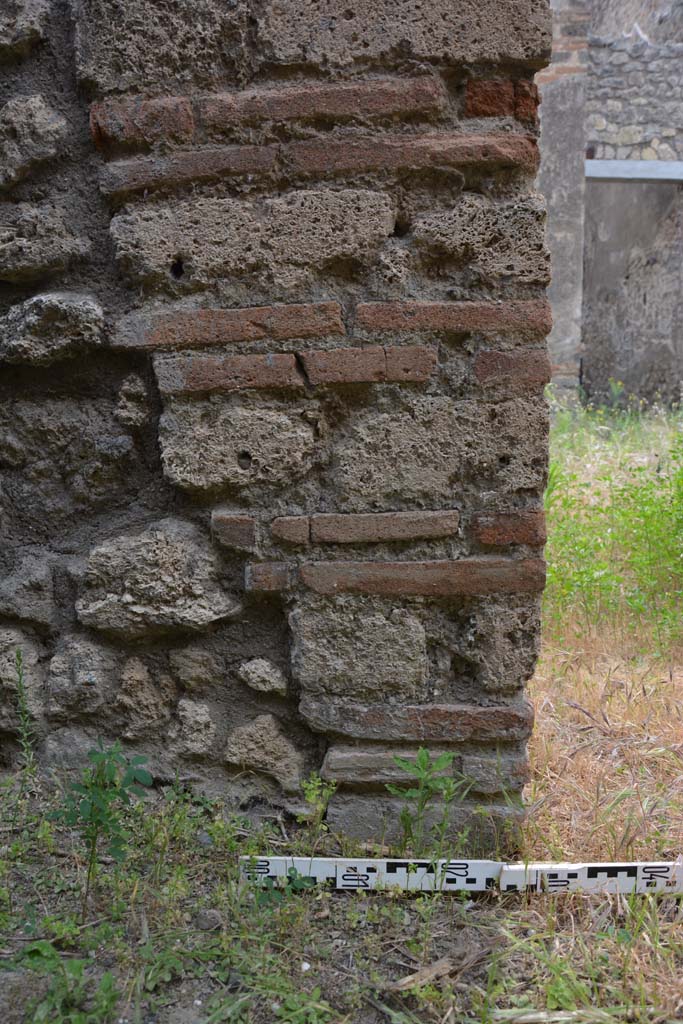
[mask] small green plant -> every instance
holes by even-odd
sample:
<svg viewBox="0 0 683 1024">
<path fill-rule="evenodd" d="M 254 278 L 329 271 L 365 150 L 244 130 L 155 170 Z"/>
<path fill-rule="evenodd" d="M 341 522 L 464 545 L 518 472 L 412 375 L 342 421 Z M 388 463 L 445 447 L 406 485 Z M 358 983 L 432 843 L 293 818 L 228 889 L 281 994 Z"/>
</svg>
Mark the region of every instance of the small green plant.
<svg viewBox="0 0 683 1024">
<path fill-rule="evenodd" d="M 118 996 L 113 976 L 110 972 L 105 972 L 95 986 L 85 973 L 90 964 L 88 960 L 77 958 L 63 959 L 52 943 L 46 940 L 37 940 L 26 947 L 20 965 L 50 978 L 50 984 L 45 995 L 33 1002 L 30 1019 L 34 1024 L 105 1024 L 113 1020 Z"/>
<path fill-rule="evenodd" d="M 417 856 L 423 853 L 426 845 L 435 839 L 441 848 L 445 840 L 450 808 L 456 799 L 464 794 L 468 785 L 466 778 L 456 780 L 452 773 L 447 774 L 452 766 L 455 754 L 446 752 L 432 760 L 428 750 L 420 747 L 413 762 L 394 754 L 394 763 L 416 782 L 414 786 L 407 788 L 387 783 L 386 789 L 393 795 L 401 797 L 407 801 L 400 814 L 404 850 L 410 847 Z M 441 815 L 439 821 L 426 833 L 427 812 L 437 799 L 441 805 Z"/>
<path fill-rule="evenodd" d="M 36 763 L 34 748 L 35 737 L 33 722 L 29 707 L 24 668 L 23 653 L 21 649 L 17 649 L 15 653 L 15 661 L 17 706 L 19 730 L 19 741 L 21 752 L 21 771 L 29 776 L 35 775 Z"/>
<path fill-rule="evenodd" d="M 336 782 L 326 782 L 315 773 L 311 773 L 309 779 L 302 781 L 301 786 L 305 801 L 310 809 L 308 813 L 300 816 L 299 821 L 306 824 L 309 841 L 314 844 L 327 829 L 324 820 L 329 802 L 336 789 Z"/>
<path fill-rule="evenodd" d="M 255 898 L 256 905 L 260 907 L 270 907 L 282 902 L 289 896 L 314 888 L 316 883 L 313 879 L 299 874 L 295 868 L 290 868 L 284 885 L 278 885 L 272 878 L 266 878 L 262 887 L 257 890 Z"/>
<path fill-rule="evenodd" d="M 99 748 L 89 751 L 88 756 L 92 766 L 86 769 L 79 783 L 72 783 L 62 807 L 53 813 L 54 820 L 78 829 L 85 844 L 87 853 L 86 879 L 82 895 L 82 921 L 85 921 L 90 893 L 96 876 L 98 852 L 103 841 L 107 844 L 106 851 L 117 863 L 125 860 L 127 835 L 121 820 L 121 811 L 131 804 L 131 796 L 144 796 L 142 787 L 152 785 L 152 776 L 143 766 L 147 758 L 138 756 L 128 760 L 117 743 L 105 750 L 100 740 Z"/>
</svg>

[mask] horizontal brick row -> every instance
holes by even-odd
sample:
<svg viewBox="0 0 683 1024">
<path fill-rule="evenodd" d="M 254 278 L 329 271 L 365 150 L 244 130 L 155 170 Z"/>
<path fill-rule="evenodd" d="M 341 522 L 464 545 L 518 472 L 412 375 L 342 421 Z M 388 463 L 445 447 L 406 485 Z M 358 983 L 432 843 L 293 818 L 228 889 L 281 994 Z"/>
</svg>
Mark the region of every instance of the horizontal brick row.
<svg viewBox="0 0 683 1024">
<path fill-rule="evenodd" d="M 133 314 L 121 319 L 115 329 L 111 343 L 116 349 L 172 350 L 182 348 L 200 348 L 267 340 L 275 341 L 319 339 L 345 335 L 341 307 L 336 301 L 226 309 L 178 310 L 168 313 Z M 356 310 L 355 327 L 361 333 L 407 333 L 513 335 L 521 341 L 535 341 L 544 338 L 552 326 L 550 306 L 545 300 L 512 300 L 507 302 L 465 302 L 401 301 L 360 303 Z M 481 373 L 493 378 L 499 366 L 485 360 L 481 364 Z M 539 355 L 534 353 L 531 368 Z"/>
<path fill-rule="evenodd" d="M 342 514 L 331 513 L 278 517 L 270 524 L 272 538 L 277 542 L 301 546 L 311 544 L 349 544 L 395 542 L 443 538 L 456 535 L 462 521 L 458 510 L 419 511 Z M 474 540 L 484 546 L 501 547 L 511 545 L 543 546 L 546 540 L 545 517 L 541 509 L 507 512 L 479 512 L 472 515 L 470 527 Z M 212 514 L 212 531 L 216 540 L 225 546 L 239 550 L 253 551 L 255 547 L 256 517 L 217 508 Z"/>
<path fill-rule="evenodd" d="M 474 362 L 474 375 L 477 381 L 486 387 L 498 384 L 514 384 L 524 387 L 539 387 L 548 384 L 552 377 L 552 367 L 546 351 L 507 352 L 491 351 L 478 352 Z"/>
<path fill-rule="evenodd" d="M 355 739 L 426 742 L 433 743 L 496 742 L 522 741 L 528 738 L 533 728 L 534 712 L 530 704 L 525 702 L 499 706 L 447 705 L 432 704 L 424 705 L 391 706 L 385 702 L 379 704 L 333 703 L 328 698 L 320 699 L 305 695 L 300 704 L 300 713 L 314 729 Z"/>
<path fill-rule="evenodd" d="M 330 120 L 336 122 L 402 116 L 407 118 L 438 115 L 447 107 L 448 97 L 443 83 L 435 77 L 424 76 L 416 78 L 380 78 L 344 83 L 309 83 L 278 88 L 219 93 L 191 98 L 182 96 L 175 97 L 110 99 L 92 105 L 90 111 L 91 130 L 96 146 L 103 148 L 110 146 L 143 147 L 162 142 L 192 143 L 204 136 L 221 136 L 236 128 L 261 122 L 316 121 Z"/>
<path fill-rule="evenodd" d="M 274 539 L 296 544 L 311 543 L 324 543 L 345 544 L 410 540 L 447 537 L 458 533 L 460 514 L 456 511 L 418 511 L 412 512 L 370 513 L 364 514 L 316 514 L 309 516 L 281 517 L 274 520 L 271 528 Z"/>
<path fill-rule="evenodd" d="M 544 512 L 540 509 L 500 513 L 476 513 L 472 521 L 472 532 L 476 541 L 482 545 L 497 547 L 517 544 L 538 547 L 544 546 L 547 538 Z"/>
<path fill-rule="evenodd" d="M 361 303 L 356 312 L 356 328 L 365 331 L 398 332 L 417 331 L 440 333 L 514 334 L 525 340 L 536 340 L 545 337 L 552 327 L 552 315 L 549 303 L 545 300 L 515 300 L 507 302 L 436 302 L 404 301 Z"/>
<path fill-rule="evenodd" d="M 538 121 L 539 92 L 535 84 L 526 80 L 486 79 L 474 79 L 467 81 L 465 96 L 464 115 L 466 118 L 511 116 L 526 124 L 536 125 Z"/>
<path fill-rule="evenodd" d="M 105 195 L 116 197 L 147 190 L 242 176 L 316 177 L 377 172 L 422 171 L 431 168 L 515 169 L 534 174 L 538 168 L 538 146 L 534 139 L 523 134 L 475 135 L 445 133 L 425 136 L 390 135 L 334 141 L 322 139 L 298 141 L 280 145 L 231 145 L 177 152 L 167 156 L 150 156 L 114 162 L 102 169 L 101 189 Z"/>
<path fill-rule="evenodd" d="M 254 307 L 221 309 L 179 310 L 170 313 L 134 314 L 120 320 L 112 338 L 112 347 L 122 349 L 170 350 L 181 348 L 199 348 L 267 340 L 277 341 L 315 339 L 343 335 L 345 330 L 341 317 L 341 306 L 335 302 L 284 304 Z"/>
<path fill-rule="evenodd" d="M 247 566 L 245 584 L 248 591 L 284 591 L 297 582 L 319 594 L 356 593 L 360 594 L 409 597 L 413 596 L 436 597 L 477 596 L 542 592 L 545 582 L 545 562 L 541 559 L 519 559 L 476 557 L 450 561 L 360 562 L 342 561 L 314 562 L 299 567 L 285 563 L 254 563 Z"/>
<path fill-rule="evenodd" d="M 312 385 L 396 382 L 396 383 L 427 382 L 437 362 L 436 350 L 423 346 L 405 346 L 393 347 L 369 346 L 365 348 L 341 348 L 330 350 L 301 352 L 298 356 L 291 353 L 256 355 L 223 355 L 217 356 L 189 354 L 164 355 L 155 357 L 155 370 L 160 392 L 165 395 L 222 392 L 245 389 L 303 389 L 307 381 Z"/>
<path fill-rule="evenodd" d="M 321 771 L 321 776 L 327 780 L 346 785 L 378 785 L 410 783 L 415 780 L 397 764 L 396 757 L 414 761 L 416 751 L 403 748 L 376 746 L 367 747 L 336 744 L 328 749 Z M 452 758 L 451 766 L 440 774 L 444 777 L 449 776 L 464 777 L 467 781 L 469 793 L 492 794 L 511 789 L 520 789 L 529 781 L 530 775 L 528 758 L 524 750 L 517 749 L 475 753 L 461 753 L 443 748 L 429 750 L 433 759 L 448 752 Z"/>
</svg>

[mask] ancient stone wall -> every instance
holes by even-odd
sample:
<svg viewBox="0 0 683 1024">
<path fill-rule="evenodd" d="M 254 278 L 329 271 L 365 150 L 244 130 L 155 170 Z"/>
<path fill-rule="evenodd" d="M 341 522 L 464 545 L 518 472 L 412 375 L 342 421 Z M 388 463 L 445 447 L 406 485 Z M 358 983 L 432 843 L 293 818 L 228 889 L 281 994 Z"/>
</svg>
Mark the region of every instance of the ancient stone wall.
<svg viewBox="0 0 683 1024">
<path fill-rule="evenodd" d="M 590 48 L 590 62 L 586 109 L 586 135 L 590 155 L 596 159 L 667 160 L 683 160 L 683 41 L 653 45 L 643 42 L 595 40 Z"/>
<path fill-rule="evenodd" d="M 533 718 L 523 690 L 536 658 L 544 533 L 541 498 L 546 474 L 547 280 L 543 203 L 533 188 L 538 159 L 535 75 L 551 45 L 546 0 L 193 0 L 12 0 L 0 18 L 1 102 L 0 298 L 2 548 L 0 552 L 0 724 L 3 762 L 10 765 L 17 749 L 15 649 L 23 650 L 28 696 L 44 764 L 66 769 L 79 763 L 98 735 L 147 755 L 157 780 L 180 778 L 247 808 L 267 802 L 298 808 L 301 779 L 313 769 L 339 784 L 328 811 L 331 827 L 361 837 L 395 834 L 400 800 L 386 795 L 385 782 L 402 780 L 391 754 L 450 749 L 468 782 L 466 799 L 453 808 L 453 829 L 471 828 L 490 849 L 526 779 L 526 744 Z"/>
</svg>

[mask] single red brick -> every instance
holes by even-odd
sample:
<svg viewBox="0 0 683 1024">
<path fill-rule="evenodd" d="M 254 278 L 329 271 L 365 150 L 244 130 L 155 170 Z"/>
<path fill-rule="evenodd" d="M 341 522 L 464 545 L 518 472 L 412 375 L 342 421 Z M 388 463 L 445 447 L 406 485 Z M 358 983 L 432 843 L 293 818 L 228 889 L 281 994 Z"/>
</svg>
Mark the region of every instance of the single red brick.
<svg viewBox="0 0 683 1024">
<path fill-rule="evenodd" d="M 515 87 L 513 81 L 500 79 L 484 79 L 474 78 L 468 80 L 465 95 L 464 118 L 481 117 L 513 116 L 515 111 Z"/>
<path fill-rule="evenodd" d="M 401 512 L 349 514 L 316 514 L 311 517 L 311 539 L 316 543 L 355 543 L 411 540 L 451 536 L 458 532 L 460 515 L 457 511 Z"/>
<path fill-rule="evenodd" d="M 478 543 L 488 546 L 505 546 L 511 544 L 521 544 L 537 547 L 543 546 L 546 541 L 545 515 L 542 509 L 507 512 L 476 513 L 472 520 L 472 533 Z"/>
<path fill-rule="evenodd" d="M 538 88 L 535 83 L 524 80 L 518 80 L 515 84 L 515 116 L 520 122 L 527 123 L 534 126 L 538 125 L 538 108 L 541 101 Z"/>
<path fill-rule="evenodd" d="M 362 303 L 357 307 L 356 326 L 366 331 L 409 332 L 419 331 L 434 332 L 496 334 L 514 334 L 523 340 L 536 340 L 545 336 L 552 326 L 551 310 L 548 302 L 544 300 L 513 300 L 506 302 L 430 302 L 406 301 Z"/>
<path fill-rule="evenodd" d="M 500 351 L 482 351 L 477 354 L 474 364 L 474 373 L 477 380 L 486 386 L 502 383 L 511 385 L 514 390 L 524 390 L 543 386 L 550 382 L 552 375 L 551 364 L 545 351 L 506 352 Z"/>
<path fill-rule="evenodd" d="M 430 379 L 437 363 L 437 353 L 434 348 L 427 346 L 394 346 L 385 348 L 386 360 L 386 380 L 394 382 L 425 382 Z"/>
<path fill-rule="evenodd" d="M 222 510 L 213 510 L 211 518 L 211 528 L 213 539 L 224 546 L 242 551 L 253 552 L 256 544 L 255 529 L 255 521 L 254 517 Z"/>
<path fill-rule="evenodd" d="M 465 167 L 474 166 L 486 168 L 501 167 L 521 169 L 530 173 L 537 173 L 539 158 L 536 140 L 524 135 L 515 134 L 480 136 L 445 134 L 409 137 L 401 136 L 379 136 L 363 139 L 335 142 L 324 139 L 296 142 L 283 146 L 282 153 L 287 168 L 295 174 L 319 176 L 337 173 L 363 173 L 375 171 L 421 170 L 430 167 Z"/>
<path fill-rule="evenodd" d="M 191 103 L 186 97 L 165 97 L 152 99 L 137 98 L 116 100 L 112 99 L 92 104 L 90 110 L 90 123 L 93 139 L 100 149 L 111 145 L 148 146 L 163 141 L 186 143 L 193 139 L 195 128 Z"/>
<path fill-rule="evenodd" d="M 266 563 L 251 563 L 246 566 L 245 575 L 245 590 L 252 592 L 278 592 L 286 590 L 291 585 L 294 568 L 287 563 L 268 562 Z"/>
<path fill-rule="evenodd" d="M 278 149 L 275 145 L 249 146 L 235 145 L 179 152 L 163 157 L 152 156 L 110 163 L 103 170 L 101 176 L 101 191 L 108 196 L 116 197 L 156 188 L 175 187 L 187 184 L 248 175 L 267 175 L 275 171 Z"/>
<path fill-rule="evenodd" d="M 306 351 L 299 354 L 309 381 L 314 385 L 325 384 L 341 384 L 379 382 L 386 380 L 386 362 L 384 349 L 378 345 L 364 348 L 347 348 L 322 351 Z"/>
<path fill-rule="evenodd" d="M 155 314 L 134 314 L 119 321 L 111 344 L 116 348 L 151 349 L 198 348 L 253 341 L 321 338 L 345 334 L 341 316 L 341 307 L 335 301 L 322 303 L 281 305 L 227 309 L 205 309 Z"/>
<path fill-rule="evenodd" d="M 239 93 L 227 93 L 203 97 L 197 102 L 204 126 L 209 133 L 219 134 L 237 125 L 268 120 L 279 121 L 328 119 L 334 121 L 373 117 L 432 115 L 440 113 L 447 105 L 447 93 L 440 79 L 424 76 L 417 78 L 388 78 L 346 83 L 310 83 L 274 89 L 252 90 Z"/>
<path fill-rule="evenodd" d="M 279 517 L 273 520 L 271 527 L 272 536 L 277 540 L 296 545 L 305 545 L 309 543 L 310 537 L 310 520 L 308 516 L 290 516 L 286 517 Z"/>
<path fill-rule="evenodd" d="M 450 561 L 413 562 L 316 562 L 300 567 L 300 580 L 312 590 L 322 594 L 331 594 L 347 592 L 393 596 L 417 596 L 446 597 L 464 595 L 479 595 L 533 593 L 542 591 L 545 583 L 545 563 L 540 559 L 526 559 L 522 560 L 480 557 Z"/>
<path fill-rule="evenodd" d="M 291 354 L 237 355 L 201 355 L 190 354 L 167 354 L 155 356 L 154 367 L 160 392 L 165 395 L 177 395 L 197 393 L 224 392 L 248 389 L 300 389 L 304 387 L 304 381 L 297 367 L 295 356 Z"/>
<path fill-rule="evenodd" d="M 473 705 L 423 705 L 393 706 L 385 702 L 376 704 L 334 703 L 327 697 L 321 698 L 305 695 L 300 704 L 300 713 L 316 731 L 330 732 L 356 739 L 426 742 L 432 743 L 497 742 L 524 741 L 531 735 L 534 718 L 533 707 L 526 701 L 513 704 L 484 707 Z"/>
</svg>

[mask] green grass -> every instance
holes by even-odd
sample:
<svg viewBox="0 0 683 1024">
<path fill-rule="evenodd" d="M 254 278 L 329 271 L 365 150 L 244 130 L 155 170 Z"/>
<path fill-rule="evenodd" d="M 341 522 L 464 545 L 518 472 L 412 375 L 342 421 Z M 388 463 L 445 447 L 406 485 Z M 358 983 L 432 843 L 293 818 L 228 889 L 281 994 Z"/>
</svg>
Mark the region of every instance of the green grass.
<svg viewBox="0 0 683 1024">
<path fill-rule="evenodd" d="M 566 645 L 607 628 L 625 652 L 668 655 L 683 644 L 683 413 L 660 410 L 644 414 L 636 410 L 556 409 L 551 440 L 551 461 L 546 503 L 548 519 L 548 584 L 544 600 L 544 619 L 547 637 Z"/>
</svg>

